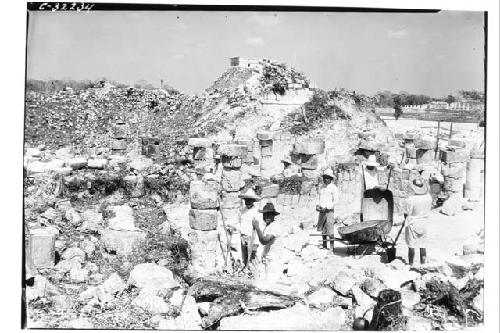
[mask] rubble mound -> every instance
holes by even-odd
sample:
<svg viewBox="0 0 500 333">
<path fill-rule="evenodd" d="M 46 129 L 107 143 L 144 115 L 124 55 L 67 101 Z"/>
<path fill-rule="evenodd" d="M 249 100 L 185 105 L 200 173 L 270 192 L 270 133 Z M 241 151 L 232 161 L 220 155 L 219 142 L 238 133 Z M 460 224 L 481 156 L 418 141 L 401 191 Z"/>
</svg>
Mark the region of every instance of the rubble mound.
<svg viewBox="0 0 500 333">
<path fill-rule="evenodd" d="M 254 73 L 253 69 L 247 68 L 235 67 L 231 67 L 226 71 L 208 88 L 205 90 L 209 93 L 215 92 L 223 90 L 232 89 L 241 85 L 251 78 Z"/>
<path fill-rule="evenodd" d="M 89 150 L 110 147 L 112 139 L 111 128 L 118 119 L 124 121 L 127 127 L 126 145 L 137 145 L 142 137 L 161 138 L 160 153 L 168 158 L 177 156 L 189 137 L 211 136 L 222 132 L 226 136 L 238 127 L 244 127 L 254 132 L 259 128 L 284 128 L 291 127 L 299 133 L 314 128 L 323 118 L 321 114 L 332 110 L 332 119 L 350 120 L 359 113 L 366 113 L 366 109 L 355 97 L 343 92 L 328 93 L 326 98 L 315 98 L 306 105 L 306 121 L 297 110 L 313 96 L 309 81 L 303 74 L 284 64 L 262 59 L 254 68 L 231 67 L 225 72 L 200 96 L 185 95 L 172 89 L 166 90 L 160 89 L 152 90 L 102 84 L 95 87 L 80 90 L 66 89 L 50 93 L 28 90 L 26 97 L 25 142 L 31 146 L 44 145 L 50 148 L 56 148 L 69 144 L 80 149 L 82 153 L 93 153 Z M 317 92 L 315 95 L 325 97 L 324 93 Z"/>
</svg>

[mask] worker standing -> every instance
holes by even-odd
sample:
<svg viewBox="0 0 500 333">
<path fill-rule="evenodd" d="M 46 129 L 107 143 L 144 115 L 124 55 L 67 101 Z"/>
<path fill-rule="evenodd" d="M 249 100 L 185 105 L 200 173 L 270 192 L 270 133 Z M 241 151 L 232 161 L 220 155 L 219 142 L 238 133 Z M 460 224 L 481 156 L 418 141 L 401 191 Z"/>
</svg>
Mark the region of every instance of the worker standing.
<svg viewBox="0 0 500 333">
<path fill-rule="evenodd" d="M 432 198 L 428 191 L 427 183 L 420 177 L 413 179 L 410 185 L 414 193 L 414 195 L 409 196 L 406 201 L 405 218 L 405 240 L 408 247 L 408 256 L 409 264 L 413 266 L 415 254 L 415 248 L 420 248 L 420 262 L 422 265 L 426 263 L 427 259 L 426 247 L 427 235 L 427 224 L 428 216 L 431 211 L 432 205 Z"/>
<path fill-rule="evenodd" d="M 287 178 L 297 175 L 297 176 L 301 176 L 301 174 L 300 167 L 292 162 L 290 157 L 289 156 L 285 156 L 281 161 L 282 162 L 284 167 L 283 174 L 284 177 Z"/>
<path fill-rule="evenodd" d="M 319 212 L 317 226 L 317 231 L 320 231 L 322 235 L 322 244 L 324 249 L 327 249 L 327 236 L 333 237 L 334 233 L 334 226 L 335 222 L 334 217 L 334 207 L 339 200 L 339 195 L 337 186 L 332 182 L 335 178 L 332 170 L 329 168 L 322 173 L 323 185 L 322 183 L 319 189 L 318 202 L 315 210 Z M 332 238 L 330 238 L 331 249 L 334 250 L 334 242 Z"/>
<path fill-rule="evenodd" d="M 370 155 L 367 161 L 364 163 L 363 172 L 365 186 L 365 190 L 369 190 L 372 189 L 377 188 L 379 187 L 378 176 L 377 168 L 379 164 L 376 160 L 376 159 L 375 155 Z"/>
<path fill-rule="evenodd" d="M 246 267 L 255 259 L 259 241 L 258 241 L 256 233 L 253 226 L 254 221 L 261 224 L 261 217 L 254 203 L 260 199 L 253 189 L 250 188 L 238 196 L 243 199 L 245 204 L 241 212 L 240 222 L 241 244 L 242 261 L 245 267 Z"/>
</svg>

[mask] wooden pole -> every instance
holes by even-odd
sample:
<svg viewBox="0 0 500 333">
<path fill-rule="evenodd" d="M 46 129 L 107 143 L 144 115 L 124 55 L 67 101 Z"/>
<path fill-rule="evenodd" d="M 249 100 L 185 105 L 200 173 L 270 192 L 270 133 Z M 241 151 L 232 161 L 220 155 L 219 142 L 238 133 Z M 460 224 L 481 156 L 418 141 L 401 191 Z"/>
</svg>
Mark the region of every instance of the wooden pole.
<svg viewBox="0 0 500 333">
<path fill-rule="evenodd" d="M 441 121 L 439 119 L 438 124 L 438 126 L 436 140 L 436 144 L 434 160 L 438 159 L 437 158 L 438 153 L 439 149 L 439 143 L 440 129 L 440 125 Z"/>
<path fill-rule="evenodd" d="M 453 131 L 453 122 L 451 122 L 450 125 L 449 142 L 451 140 Z"/>
</svg>

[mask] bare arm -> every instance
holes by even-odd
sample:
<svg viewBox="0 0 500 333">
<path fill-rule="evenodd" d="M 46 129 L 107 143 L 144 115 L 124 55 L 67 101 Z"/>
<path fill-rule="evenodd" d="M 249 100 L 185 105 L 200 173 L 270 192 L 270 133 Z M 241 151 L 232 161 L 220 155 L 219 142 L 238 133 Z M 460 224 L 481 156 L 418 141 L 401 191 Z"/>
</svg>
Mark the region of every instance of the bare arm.
<svg viewBox="0 0 500 333">
<path fill-rule="evenodd" d="M 253 226 L 256 231 L 257 234 L 260 242 L 262 245 L 266 245 L 270 243 L 274 240 L 275 236 L 273 235 L 264 235 L 258 224 L 258 222 L 254 220 L 253 222 Z"/>
</svg>

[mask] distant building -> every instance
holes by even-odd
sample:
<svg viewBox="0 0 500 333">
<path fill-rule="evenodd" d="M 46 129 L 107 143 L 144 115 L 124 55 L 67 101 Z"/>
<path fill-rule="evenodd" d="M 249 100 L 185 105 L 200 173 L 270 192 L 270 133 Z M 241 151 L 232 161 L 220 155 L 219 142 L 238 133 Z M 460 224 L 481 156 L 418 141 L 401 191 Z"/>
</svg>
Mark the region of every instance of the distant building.
<svg viewBox="0 0 500 333">
<path fill-rule="evenodd" d="M 244 58 L 237 56 L 239 57 L 234 57 L 230 58 L 230 66 L 235 67 L 246 67 L 255 68 L 259 66 L 260 66 L 261 59 L 254 59 Z"/>
<path fill-rule="evenodd" d="M 465 101 L 457 101 L 452 103 L 448 103 L 443 101 L 433 101 L 428 104 L 418 105 L 403 105 L 403 111 L 412 112 L 421 112 L 425 110 L 442 110 L 465 111 L 484 111 L 484 103 L 474 100 L 469 100 Z"/>
</svg>

